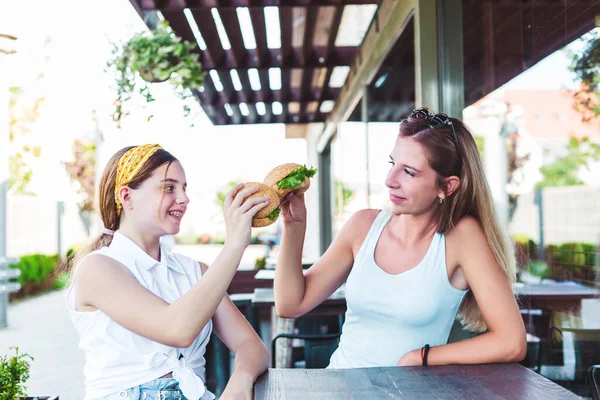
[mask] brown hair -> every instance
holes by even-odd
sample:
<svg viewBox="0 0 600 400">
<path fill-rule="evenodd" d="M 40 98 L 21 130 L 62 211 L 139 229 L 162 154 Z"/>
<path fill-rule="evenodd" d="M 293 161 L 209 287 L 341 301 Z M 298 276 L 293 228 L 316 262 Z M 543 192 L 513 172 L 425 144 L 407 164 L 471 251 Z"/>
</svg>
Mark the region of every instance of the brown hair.
<svg viewBox="0 0 600 400">
<path fill-rule="evenodd" d="M 444 234 L 450 231 L 466 215 L 472 216 L 478 221 L 484 232 L 494 256 L 511 283 L 516 282 L 516 262 L 513 245 L 498 219 L 477 146 L 471 133 L 463 122 L 454 118 L 449 118 L 453 125 L 442 125 L 432 128 L 427 120 L 409 118 L 401 122 L 399 136 L 408 137 L 424 146 L 430 166 L 437 172 L 437 185 L 445 191 L 444 178 L 451 176 L 457 176 L 461 179 L 458 188 L 440 204 L 433 216 L 438 225 L 437 231 Z M 459 321 L 470 331 L 479 332 L 485 331 L 487 327 L 471 290 L 465 298 L 458 314 Z M 452 132 L 452 126 L 456 135 Z"/>
<path fill-rule="evenodd" d="M 116 152 L 108 162 L 103 172 L 99 185 L 98 207 L 104 228 L 114 231 L 119 229 L 121 218 L 117 213 L 117 206 L 115 200 L 115 187 L 119 161 L 124 154 L 135 146 L 128 146 Z M 165 164 L 169 165 L 174 161 L 178 161 L 175 157 L 164 149 L 159 149 L 147 160 L 135 176 L 126 186 L 136 189 L 147 179 L 151 176 L 154 171 Z M 74 277 L 74 269 L 81 260 L 88 254 L 105 246 L 109 246 L 112 241 L 113 236 L 102 232 L 101 235 L 73 256 L 68 258 L 63 266 L 64 269 L 72 269 L 71 276 Z"/>
</svg>

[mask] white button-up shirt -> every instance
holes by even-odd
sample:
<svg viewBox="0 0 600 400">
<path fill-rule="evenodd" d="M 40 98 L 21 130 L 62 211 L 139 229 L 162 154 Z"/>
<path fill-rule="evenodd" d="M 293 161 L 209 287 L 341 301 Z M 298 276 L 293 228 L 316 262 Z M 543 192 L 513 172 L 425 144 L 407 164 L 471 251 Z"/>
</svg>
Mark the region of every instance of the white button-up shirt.
<svg viewBox="0 0 600 400">
<path fill-rule="evenodd" d="M 204 356 L 212 328 L 212 321 L 209 321 L 192 344 L 186 348 L 175 348 L 151 340 L 128 330 L 111 319 L 100 310 L 89 312 L 81 312 L 76 310 L 75 295 L 77 284 L 76 278 L 67 292 L 67 303 L 73 323 L 80 336 L 79 347 L 85 352 L 86 364 L 84 368 L 86 392 L 86 400 L 102 397 L 151 381 L 171 372 L 178 381 L 184 396 L 191 400 L 211 400 L 216 397 L 205 388 L 205 361 Z M 92 253 L 108 256 L 118 261 L 128 268 L 140 284 L 168 303 L 174 302 L 189 290 L 203 275 L 198 262 L 188 257 L 168 252 L 161 246 L 161 263 L 155 260 L 126 236 L 117 231 L 109 247 L 104 247 Z"/>
</svg>

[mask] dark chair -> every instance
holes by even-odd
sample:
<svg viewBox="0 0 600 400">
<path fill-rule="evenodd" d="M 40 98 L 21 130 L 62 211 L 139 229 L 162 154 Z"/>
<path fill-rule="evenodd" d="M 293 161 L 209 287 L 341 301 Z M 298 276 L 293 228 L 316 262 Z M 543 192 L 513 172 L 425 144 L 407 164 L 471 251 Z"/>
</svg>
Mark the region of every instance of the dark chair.
<svg viewBox="0 0 600 400">
<path fill-rule="evenodd" d="M 519 363 L 522 365 L 534 371 L 539 373 L 541 368 L 541 354 L 542 356 L 541 347 L 541 340 L 537 337 L 528 333 L 527 336 L 527 353 L 524 359 Z"/>
<path fill-rule="evenodd" d="M 278 334 L 272 341 L 271 349 L 272 359 L 272 367 L 275 367 L 276 355 L 276 341 L 281 338 L 294 339 L 300 339 L 304 341 L 304 351 L 305 369 L 325 368 L 329 363 L 330 357 L 337 348 L 339 343 L 340 333 L 335 333 L 333 334 Z"/>
<path fill-rule="evenodd" d="M 555 334 L 556 338 L 550 337 L 543 350 L 545 354 L 540 373 L 547 378 L 560 384 L 570 390 L 581 396 L 587 397 L 591 397 L 593 389 L 588 381 L 588 370 L 597 363 L 600 358 L 600 329 L 582 329 L 566 327 L 557 327 L 553 326 L 551 329 L 551 335 Z M 547 361 L 554 351 L 562 356 L 562 365 L 547 365 L 545 361 Z M 566 343 L 564 336 L 567 332 L 570 334 L 572 341 L 569 339 Z"/>
<path fill-rule="evenodd" d="M 594 390 L 595 390 L 594 394 L 594 398 L 596 399 L 600 399 L 600 365 L 593 365 L 589 370 L 588 372 L 590 381 Z"/>
</svg>

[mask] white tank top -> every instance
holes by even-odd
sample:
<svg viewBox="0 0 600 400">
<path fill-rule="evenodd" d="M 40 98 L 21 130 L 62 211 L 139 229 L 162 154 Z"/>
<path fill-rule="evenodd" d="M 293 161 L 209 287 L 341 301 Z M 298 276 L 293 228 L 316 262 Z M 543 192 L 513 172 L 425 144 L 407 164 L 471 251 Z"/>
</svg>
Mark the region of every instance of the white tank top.
<svg viewBox="0 0 600 400">
<path fill-rule="evenodd" d="M 211 400 L 216 397 L 205 388 L 205 361 L 204 356 L 212 328 L 212 320 L 205 326 L 189 348 L 176 348 L 161 344 L 139 335 L 116 323 L 100 310 L 89 312 L 76 311 L 75 294 L 77 283 L 75 278 L 73 285 L 67 290 L 67 304 L 71 318 L 80 337 L 79 347 L 85 353 L 86 363 L 84 369 L 86 393 L 86 400 L 107 396 L 153 380 L 171 372 L 178 381 L 185 397 L 191 400 Z M 161 246 L 161 262 L 156 261 L 126 236 L 117 231 L 110 246 L 102 248 L 89 254 L 101 254 L 112 258 L 120 262 L 128 268 L 140 284 L 169 303 L 174 302 L 189 290 L 203 276 L 198 262 L 185 256 L 168 252 Z"/>
<path fill-rule="evenodd" d="M 339 346 L 332 356 L 328 368 L 345 368 L 395 366 L 404 355 L 427 344 L 431 346 L 446 344 L 453 323 L 466 291 L 456 289 L 449 282 L 447 273 L 445 251 L 445 235 L 436 233 L 422 261 L 412 269 L 399 274 L 388 274 L 376 264 L 374 256 L 375 248 L 382 232 L 392 215 L 391 210 L 382 210 L 375 219 L 357 255 L 345 286 L 345 294 L 347 302 L 347 310 Z"/>
</svg>

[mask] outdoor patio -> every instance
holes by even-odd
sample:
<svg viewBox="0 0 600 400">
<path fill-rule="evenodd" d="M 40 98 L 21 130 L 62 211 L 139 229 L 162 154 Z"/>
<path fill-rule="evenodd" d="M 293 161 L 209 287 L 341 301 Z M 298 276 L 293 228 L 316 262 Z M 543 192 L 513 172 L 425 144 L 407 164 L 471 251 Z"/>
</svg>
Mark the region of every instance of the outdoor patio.
<svg viewBox="0 0 600 400">
<path fill-rule="evenodd" d="M 87 10 L 57 22 L 68 27 L 61 38 L 72 46 L 51 61 L 57 61 L 85 48 L 113 44 L 105 30 L 122 15 L 125 2 L 140 31 L 159 32 L 176 44 L 183 39 L 192 51 L 182 75 L 194 81 L 187 88 L 134 70 L 135 79 L 147 86 L 129 100 L 126 79 L 111 79 L 109 101 L 99 104 L 104 83 L 91 74 L 80 78 L 72 60 L 52 69 L 27 71 L 34 82 L 52 71 L 60 82 L 49 106 L 34 96 L 48 88 L 33 85 L 29 92 L 0 73 L 0 105 L 10 110 L 8 124 L 0 111 L 0 125 L 10 125 L 9 133 L 0 128 L 0 160 L 9 159 L 10 168 L 0 168 L 0 257 L 12 256 L 11 266 L 0 264 L 0 311 L 7 309 L 7 322 L 0 313 L 0 356 L 13 354 L 13 346 L 33 357 L 27 388 L 27 396 L 59 396 L 60 400 L 81 400 L 84 396 L 84 355 L 64 301 L 67 275 L 59 265 L 103 229 L 93 202 L 100 170 L 114 149 L 140 141 L 166 142 L 182 154 L 192 200 L 185 231 L 164 239 L 172 250 L 211 265 L 223 247 L 225 224 L 222 217 L 224 192 L 240 180 L 257 180 L 264 166 L 296 161 L 319 168 L 305 196 L 308 216 L 301 266 L 307 270 L 326 251 L 348 218 L 361 209 L 386 207 L 391 196 L 384 182 L 390 150 L 398 134 L 398 121 L 421 105 L 463 120 L 473 132 L 500 221 L 515 245 L 518 271 L 513 289 L 527 333 L 527 357 L 519 363 L 335 370 L 325 369 L 340 340 L 347 309 L 345 284 L 307 314 L 295 319 L 280 318 L 275 311 L 273 282 L 280 226 L 256 230 L 227 292 L 270 351 L 271 367 L 255 384 L 255 400 L 303 399 L 456 398 L 559 399 L 600 398 L 598 386 L 600 357 L 600 110 L 592 100 L 600 94 L 577 75 L 579 87 L 537 90 L 529 86 L 540 65 L 558 53 L 583 54 L 583 45 L 600 44 L 600 1 L 434 0 L 272 0 L 238 1 L 113 0 L 105 5 L 100 18 Z M 206 355 L 206 386 L 220 396 L 233 370 L 233 355 L 213 333 Z M 5 31 L 0 17 L 0 67 L 28 48 L 11 47 L 18 38 Z M 47 46 L 11 69 L 11 76 L 45 58 L 53 42 L 46 37 Z M 60 171 L 44 168 L 40 154 L 61 153 L 70 145 L 73 153 L 56 161 Z M 447 342 L 456 342 L 474 337 L 455 321 Z M 102 41 L 78 40 L 72 32 L 84 32 L 88 23 Z M 59 133 L 79 122 L 74 142 L 60 141 Z M 39 195 L 29 186 L 32 174 L 51 187 Z M 91 93 L 88 110 L 79 108 Z M 107 60 L 102 58 L 95 66 L 103 70 Z M 181 107 L 197 114 L 181 116 Z M 44 13 L 40 3 L 31 12 Z M 39 137 L 47 140 L 43 153 Z"/>
</svg>

